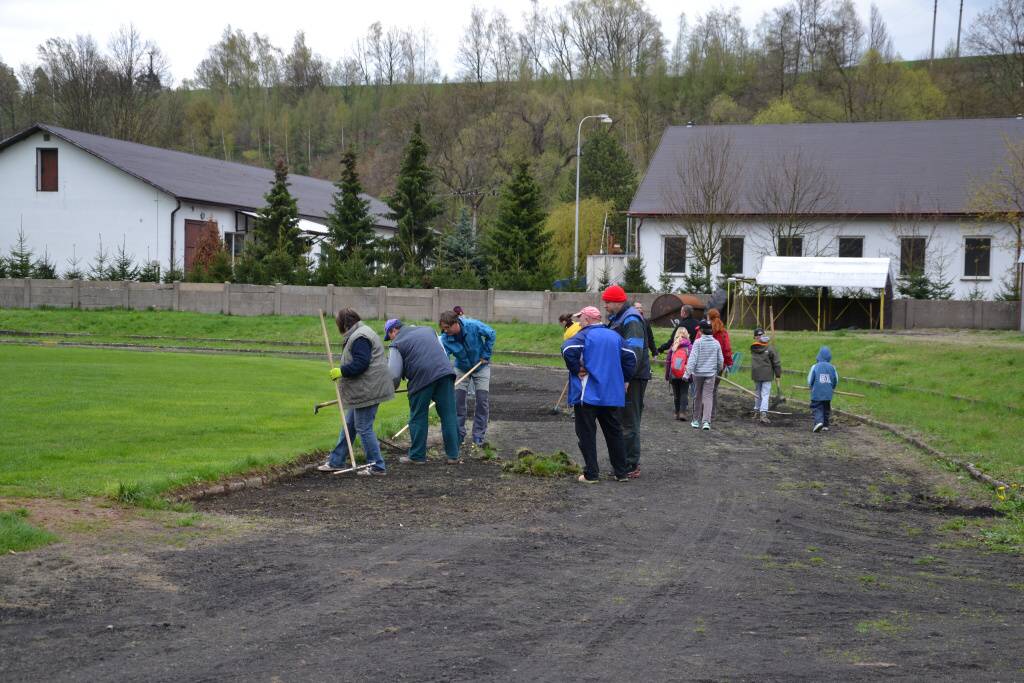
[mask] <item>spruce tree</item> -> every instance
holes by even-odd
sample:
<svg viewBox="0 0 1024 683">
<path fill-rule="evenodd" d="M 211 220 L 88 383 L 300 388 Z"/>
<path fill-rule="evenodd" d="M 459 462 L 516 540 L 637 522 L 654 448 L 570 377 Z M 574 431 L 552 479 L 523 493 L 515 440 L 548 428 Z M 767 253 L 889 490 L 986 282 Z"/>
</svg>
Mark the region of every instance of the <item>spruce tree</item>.
<svg viewBox="0 0 1024 683">
<path fill-rule="evenodd" d="M 278 158 L 275 168 L 275 178 L 270 190 L 264 197 L 267 203 L 258 213 L 255 226 L 256 240 L 269 252 L 280 247 L 297 259 L 306 252 L 306 246 L 301 239 L 298 224 L 299 220 L 296 200 L 287 189 L 291 185 L 287 182 L 288 168 L 283 159 Z"/>
<path fill-rule="evenodd" d="M 609 216 L 608 223 L 615 235 L 620 239 L 624 236 L 625 216 L 638 185 L 637 172 L 631 160 L 615 136 L 609 131 L 602 128 L 592 133 L 584 140 L 579 161 L 580 183 L 580 199 L 592 197 L 613 202 L 615 211 Z M 575 201 L 575 173 L 571 173 L 562 196 L 564 201 Z"/>
<path fill-rule="evenodd" d="M 125 241 L 119 246 L 108 271 L 108 279 L 115 281 L 122 281 L 126 280 L 133 281 L 137 280 L 140 272 L 134 261 L 133 255 L 127 253 Z"/>
<path fill-rule="evenodd" d="M 426 165 L 429 150 L 422 137 L 420 125 L 417 121 L 412 135 L 405 149 L 394 193 L 387 198 L 398 226 L 394 266 L 401 273 L 410 279 L 422 273 L 433 254 L 435 241 L 431 223 L 442 213 L 442 209 L 434 194 L 434 174 Z"/>
<path fill-rule="evenodd" d="M 361 197 L 362 189 L 356 167 L 357 159 L 354 151 L 350 149 L 342 157 L 342 172 L 340 180 L 335 183 L 337 190 L 334 196 L 332 211 L 327 216 L 330 245 L 343 254 L 350 254 L 359 251 L 367 250 L 374 237 L 374 222 L 369 212 L 369 202 Z"/>
<path fill-rule="evenodd" d="M 546 216 L 542 207 L 542 191 L 531 175 L 527 161 L 519 161 L 515 166 L 513 174 L 502 190 L 495 222 L 488 230 L 486 242 L 490 286 L 508 289 L 542 289 L 549 286 L 552 277 L 551 258 L 551 235 L 543 229 Z"/>
<path fill-rule="evenodd" d="M 16 243 L 10 247 L 9 257 L 7 259 L 7 265 L 8 277 L 13 278 L 28 278 L 32 277 L 33 265 L 33 257 L 34 253 L 28 243 L 23 230 L 19 228 Z"/>
<path fill-rule="evenodd" d="M 57 279 L 56 265 L 49 257 L 48 252 L 44 249 L 43 255 L 33 263 L 32 272 L 32 277 L 36 279 Z"/>
<path fill-rule="evenodd" d="M 453 229 L 443 236 L 437 248 L 437 267 L 446 267 L 454 272 L 463 272 L 474 271 L 478 279 L 482 278 L 486 271 L 485 261 L 480 252 L 479 241 L 475 232 L 469 212 L 464 207 L 460 212 L 459 218 Z"/>
<path fill-rule="evenodd" d="M 102 238 L 99 239 L 97 252 L 90 266 L 88 277 L 90 280 L 99 281 L 110 279 L 109 275 L 110 267 L 110 260 L 108 252 L 104 248 L 102 242 Z"/>
<path fill-rule="evenodd" d="M 626 265 L 623 277 L 624 281 L 623 286 L 627 292 L 634 293 L 645 293 L 650 292 L 650 288 L 645 278 L 644 269 L 644 265 L 642 257 L 636 256 L 627 258 Z"/>
</svg>

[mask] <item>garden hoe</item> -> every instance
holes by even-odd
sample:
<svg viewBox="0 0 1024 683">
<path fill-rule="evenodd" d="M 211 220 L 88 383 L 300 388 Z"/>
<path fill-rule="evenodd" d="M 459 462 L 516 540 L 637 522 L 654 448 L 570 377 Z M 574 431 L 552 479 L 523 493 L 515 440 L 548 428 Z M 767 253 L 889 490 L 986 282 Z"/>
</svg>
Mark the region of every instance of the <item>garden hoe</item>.
<svg viewBox="0 0 1024 683">
<path fill-rule="evenodd" d="M 775 386 L 776 390 L 775 395 L 770 397 L 769 402 L 769 408 L 774 409 L 787 401 L 782 392 L 781 378 L 775 377 Z M 770 344 L 775 349 L 776 335 L 774 319 L 775 321 L 773 307 L 769 306 L 770 323 L 771 337 Z"/>
<path fill-rule="evenodd" d="M 339 474 L 356 471 L 370 467 L 372 464 L 356 465 L 352 442 L 348 428 L 343 403 L 341 399 L 340 387 L 338 382 L 334 382 L 336 396 L 336 400 L 339 410 L 342 429 L 348 450 L 350 464 L 350 468 L 335 470 L 333 474 Z M 331 350 L 329 338 L 324 318 L 324 314 L 321 309 L 319 313 L 326 351 L 330 369 L 334 369 L 333 356 Z"/>
<path fill-rule="evenodd" d="M 562 414 L 561 403 L 563 399 L 566 395 L 569 385 L 569 381 L 567 380 L 563 389 L 553 408 L 550 411 L 551 414 Z"/>
</svg>

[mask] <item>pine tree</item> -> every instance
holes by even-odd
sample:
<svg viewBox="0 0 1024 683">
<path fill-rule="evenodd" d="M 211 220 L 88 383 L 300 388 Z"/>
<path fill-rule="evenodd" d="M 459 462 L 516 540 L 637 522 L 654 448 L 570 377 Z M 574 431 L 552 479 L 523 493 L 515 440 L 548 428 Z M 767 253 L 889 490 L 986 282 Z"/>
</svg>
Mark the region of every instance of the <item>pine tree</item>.
<svg viewBox="0 0 1024 683">
<path fill-rule="evenodd" d="M 434 174 L 426 165 L 429 150 L 422 137 L 420 125 L 417 121 L 405 150 L 394 193 L 386 199 L 398 224 L 394 267 L 408 278 L 423 271 L 433 256 L 435 240 L 431 224 L 443 211 L 433 192 Z"/>
<path fill-rule="evenodd" d="M 491 286 L 509 289 L 542 289 L 548 287 L 552 278 L 551 257 L 551 235 L 544 230 L 545 214 L 542 208 L 542 194 L 540 188 L 531 175 L 527 161 L 519 161 L 515 166 L 512 176 L 503 188 L 494 225 L 489 228 L 486 237 L 487 256 L 489 265 L 489 282 Z"/>
<path fill-rule="evenodd" d="M 32 272 L 32 277 L 36 279 L 57 279 L 56 265 L 49 257 L 48 252 L 44 249 L 43 255 L 33 263 Z"/>
<path fill-rule="evenodd" d="M 68 280 L 82 280 L 86 279 L 86 274 L 81 267 L 81 258 L 74 253 L 74 246 L 73 248 L 73 256 L 66 259 L 67 267 L 63 275 L 63 279 Z"/>
<path fill-rule="evenodd" d="M 137 280 L 140 272 L 134 261 L 133 255 L 127 253 L 125 241 L 118 248 L 111 265 L 108 270 L 108 279 L 116 281 L 133 281 Z"/>
<path fill-rule="evenodd" d="M 459 218 L 453 230 L 443 236 L 437 248 L 437 268 L 445 268 L 454 273 L 466 274 L 470 272 L 474 273 L 473 280 L 481 282 L 486 272 L 485 261 L 480 253 L 479 242 L 476 235 L 469 212 L 464 208 L 460 212 Z"/>
<path fill-rule="evenodd" d="M 369 213 L 369 202 L 361 197 L 362 189 L 356 167 L 357 159 L 355 153 L 351 149 L 342 156 L 342 172 L 340 180 L 335 184 L 337 191 L 334 196 L 332 212 L 326 216 L 330 245 L 343 254 L 367 250 L 374 237 L 374 222 Z"/>
<path fill-rule="evenodd" d="M 29 278 L 33 276 L 33 257 L 34 253 L 28 243 L 23 230 L 19 228 L 16 243 L 11 246 L 9 256 L 7 260 L 8 277 L 13 278 Z"/>
<path fill-rule="evenodd" d="M 602 128 L 592 133 L 584 140 L 579 161 L 580 187 L 579 195 L 581 199 L 592 197 L 613 202 L 615 211 L 609 216 L 608 223 L 616 237 L 620 239 L 624 236 L 625 212 L 629 207 L 638 185 L 637 172 L 631 160 L 615 136 L 609 131 Z M 576 177 L 573 172 L 562 195 L 563 201 L 575 201 Z"/>
<path fill-rule="evenodd" d="M 300 236 L 297 202 L 288 190 L 289 184 L 287 180 L 288 168 L 283 159 L 278 158 L 275 168 L 275 178 L 270 190 L 264 197 L 267 203 L 258 213 L 255 226 L 256 242 L 266 249 L 268 253 L 280 247 L 286 252 L 297 259 L 306 253 L 307 249 Z"/>
<path fill-rule="evenodd" d="M 110 269 L 109 256 L 108 252 L 103 248 L 102 239 L 100 236 L 97 252 L 90 267 L 88 275 L 89 280 L 98 281 L 110 279 L 109 274 Z"/>
<path fill-rule="evenodd" d="M 627 292 L 634 293 L 645 293 L 650 292 L 650 288 L 645 278 L 644 269 L 644 265 L 642 257 L 634 256 L 627 259 L 623 278 L 624 278 L 623 286 Z"/>
<path fill-rule="evenodd" d="M 161 269 L 160 264 L 157 260 L 152 260 L 142 266 L 139 275 L 139 282 L 148 282 L 159 283 L 161 279 Z"/>
</svg>

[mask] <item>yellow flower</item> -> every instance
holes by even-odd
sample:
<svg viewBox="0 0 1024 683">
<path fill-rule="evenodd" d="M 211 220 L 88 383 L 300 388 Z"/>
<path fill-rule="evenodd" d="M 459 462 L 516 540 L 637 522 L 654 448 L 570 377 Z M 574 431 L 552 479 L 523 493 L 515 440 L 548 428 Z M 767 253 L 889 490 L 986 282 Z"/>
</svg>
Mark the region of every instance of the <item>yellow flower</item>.
<svg viewBox="0 0 1024 683">
<path fill-rule="evenodd" d="M 1006 492 L 1006 486 L 997 486 L 997 497 L 1001 502 L 1006 500 L 1005 490 Z"/>
</svg>

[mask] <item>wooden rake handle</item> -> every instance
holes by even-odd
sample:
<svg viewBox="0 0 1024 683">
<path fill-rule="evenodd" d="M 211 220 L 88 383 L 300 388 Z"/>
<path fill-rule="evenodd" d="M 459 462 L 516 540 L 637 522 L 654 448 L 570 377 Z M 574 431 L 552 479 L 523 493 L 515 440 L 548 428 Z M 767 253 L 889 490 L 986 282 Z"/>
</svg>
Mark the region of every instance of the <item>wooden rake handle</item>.
<svg viewBox="0 0 1024 683">
<path fill-rule="evenodd" d="M 348 450 L 350 463 L 352 470 L 356 469 L 356 465 L 351 437 L 348 430 L 346 417 L 340 391 L 340 380 L 333 382 L 335 388 L 337 403 L 339 410 L 342 429 Z M 330 369 L 334 369 L 333 357 L 328 334 L 325 322 L 323 310 L 319 310 L 319 314 L 324 340 L 327 357 Z"/>
</svg>

